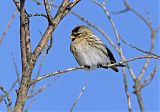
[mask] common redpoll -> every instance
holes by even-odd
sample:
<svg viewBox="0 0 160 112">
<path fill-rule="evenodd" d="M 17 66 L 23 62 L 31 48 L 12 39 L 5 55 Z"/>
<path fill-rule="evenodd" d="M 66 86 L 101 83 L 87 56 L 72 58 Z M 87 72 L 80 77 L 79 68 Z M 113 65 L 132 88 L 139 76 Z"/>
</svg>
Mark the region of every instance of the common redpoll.
<svg viewBox="0 0 160 112">
<path fill-rule="evenodd" d="M 76 26 L 72 31 L 71 37 L 72 41 L 71 42 L 70 49 L 78 63 L 78 64 L 82 66 L 82 65 L 85 66 L 85 69 L 94 69 L 99 67 L 106 68 L 104 65 L 116 63 L 116 61 L 112 53 L 108 48 L 87 26 Z M 111 67 L 114 71 L 118 72 L 118 70 L 117 66 L 113 66 Z"/>
</svg>

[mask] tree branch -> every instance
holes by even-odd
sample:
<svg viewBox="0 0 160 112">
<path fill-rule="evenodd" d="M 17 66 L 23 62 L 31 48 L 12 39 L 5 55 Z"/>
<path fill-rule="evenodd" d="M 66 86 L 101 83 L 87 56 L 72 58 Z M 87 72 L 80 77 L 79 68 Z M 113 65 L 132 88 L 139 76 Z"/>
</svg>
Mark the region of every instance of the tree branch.
<svg viewBox="0 0 160 112">
<path fill-rule="evenodd" d="M 117 14 L 123 13 L 129 11 L 130 11 L 138 17 L 147 27 L 151 33 L 151 44 L 149 52 L 147 51 L 142 50 L 134 46 L 133 46 L 122 40 L 124 43 L 131 47 L 136 49 L 137 50 L 142 52 L 147 53 L 148 57 L 149 55 L 153 55 L 159 57 L 158 55 L 155 55 L 152 53 L 154 48 L 155 42 L 155 37 L 158 31 L 157 29 L 155 30 L 152 25 L 152 23 L 149 16 L 148 17 L 148 21 L 139 13 L 133 8 L 130 5 L 128 1 L 129 0 L 124 0 L 124 4 L 126 8 L 123 10 L 117 12 Z M 141 89 L 142 84 L 140 84 L 140 82 L 145 72 L 146 71 L 149 64 L 150 58 L 147 58 L 138 77 L 139 78 L 133 79 L 135 83 L 134 87 L 135 89 L 135 93 L 137 97 L 139 105 L 141 112 L 144 112 L 144 106 L 141 95 Z M 155 73 L 155 71 L 151 72 L 154 73 Z M 152 76 L 151 80 L 153 78 Z"/>
<path fill-rule="evenodd" d="M 128 46 L 141 52 L 155 56 L 156 56 L 160 58 L 160 56 L 156 54 L 150 52 L 142 49 L 135 46 L 130 43 L 128 43 L 125 39 L 124 41 L 124 37 L 123 39 L 121 35 L 120 37 L 121 41 Z"/>
<path fill-rule="evenodd" d="M 46 18 L 47 19 L 48 18 L 47 15 L 43 14 L 39 14 L 38 13 L 34 14 L 28 14 L 29 17 L 41 16 Z"/>
<path fill-rule="evenodd" d="M 149 84 L 150 84 L 154 77 L 156 73 L 160 70 L 160 66 L 158 67 L 155 66 L 153 71 L 152 71 L 150 75 L 148 75 L 148 76 L 141 85 L 141 89 L 148 85 Z"/>
<path fill-rule="evenodd" d="M 136 94 L 138 101 L 141 112 L 144 112 L 144 106 L 142 98 L 141 91 L 140 81 L 137 79 L 135 79 L 134 82 L 135 82 L 134 89 L 135 89 L 134 93 Z"/>
<path fill-rule="evenodd" d="M 8 103 L 6 102 L 5 102 L 7 106 L 7 111 L 10 112 L 11 112 L 12 102 L 10 98 L 10 96 L 8 92 L 0 85 L 0 89 L 4 94 L 7 98 Z M 3 96 L 3 98 L 4 98 L 4 97 Z"/>
<path fill-rule="evenodd" d="M 63 0 L 63 3 L 62 1 L 61 6 L 58 11 L 55 17 L 53 19 L 52 17 L 51 23 L 47 28 L 45 32 L 40 41 L 36 47 L 33 53 L 31 51 L 30 41 L 29 22 L 29 17 L 26 11 L 24 6 L 25 2 L 25 0 L 20 0 L 20 5 L 19 2 L 17 0 L 13 0 L 17 8 L 20 12 L 20 38 L 21 48 L 22 66 L 22 77 L 20 86 L 18 90 L 17 91 L 17 96 L 16 103 L 14 109 L 14 111 L 18 112 L 22 112 L 24 108 L 25 103 L 27 98 L 27 94 L 30 87 L 30 84 L 32 72 L 35 65 L 37 61 L 45 46 L 47 45 L 48 41 L 52 36 L 52 34 L 56 28 L 59 23 L 66 15 L 80 0 L 76 0 L 70 3 L 69 4 L 69 0 Z M 68 7 L 70 8 L 67 8 Z"/>
<path fill-rule="evenodd" d="M 70 110 L 70 112 L 72 112 L 77 103 L 85 90 L 87 85 L 87 84 L 86 82 L 82 89 L 80 93 L 74 102 Z"/>
<path fill-rule="evenodd" d="M 127 77 L 126 71 L 125 68 L 122 68 L 123 75 L 123 79 L 125 90 L 126 95 L 127 97 L 128 111 L 131 112 L 132 112 L 131 99 L 128 88 Z"/>
<path fill-rule="evenodd" d="M 26 34 L 25 29 L 25 10 L 24 6 L 25 0 L 22 0 L 20 6 L 20 39 L 21 53 L 22 68 L 23 72 L 26 68 L 27 66 L 27 61 L 26 46 L 26 40 L 25 35 L 26 37 L 25 32 Z"/>
<path fill-rule="evenodd" d="M 49 77 L 54 76 L 58 74 L 66 73 L 67 72 L 76 70 L 81 69 L 85 68 L 83 67 L 85 66 L 79 66 L 71 68 L 70 68 L 63 70 L 59 70 L 55 72 L 53 72 L 40 76 L 35 79 L 32 80 L 30 84 L 32 85 L 41 80 Z"/>
<path fill-rule="evenodd" d="M 84 69 L 84 66 L 76 66 L 78 67 L 74 67 L 63 70 L 57 70 L 59 71 L 49 73 L 38 77 L 32 80 L 30 84 L 32 85 L 39 81 L 49 77 L 54 76 L 58 74 L 60 74 L 72 71 L 80 69 Z M 126 63 L 137 60 L 141 59 L 150 58 L 160 60 L 160 58 L 159 58 L 155 56 L 136 56 L 138 57 L 131 58 L 127 60 L 115 63 L 106 65 L 103 65 L 104 67 L 109 68 L 113 66 L 119 66 L 125 63 Z"/>
<path fill-rule="evenodd" d="M 16 17 L 18 10 L 17 12 L 17 8 L 16 10 L 12 15 L 9 21 L 7 26 L 2 35 L 0 38 L 0 45 L 1 45 L 8 31 L 12 24 L 15 17 Z"/>
<path fill-rule="evenodd" d="M 48 1 L 49 0 L 44 0 L 44 4 L 47 15 L 49 24 L 51 23 L 52 15 L 51 17 L 50 11 L 50 7 Z"/>
</svg>

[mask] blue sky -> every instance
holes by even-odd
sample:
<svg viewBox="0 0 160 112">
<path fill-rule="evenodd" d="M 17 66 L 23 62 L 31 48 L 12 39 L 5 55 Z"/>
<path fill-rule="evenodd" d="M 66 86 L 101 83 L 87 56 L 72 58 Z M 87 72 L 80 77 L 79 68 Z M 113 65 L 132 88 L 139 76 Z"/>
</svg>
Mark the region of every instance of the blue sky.
<svg viewBox="0 0 160 112">
<path fill-rule="evenodd" d="M 110 69 L 99 69 L 92 71 L 88 71 L 80 70 L 74 71 L 60 75 L 60 77 L 51 77 L 37 83 L 36 89 L 51 82 L 51 86 L 41 93 L 32 99 L 27 100 L 26 107 L 35 99 L 30 110 L 31 111 L 69 111 L 74 101 L 79 94 L 85 83 L 88 82 L 86 89 L 77 104 L 74 110 L 77 111 L 128 111 L 127 101 L 124 89 L 123 76 L 120 67 L 119 69 L 120 73 L 116 73 Z M 73 67 L 78 65 L 73 56 L 70 52 L 70 39 L 69 37 L 73 28 L 78 25 L 87 25 L 78 19 L 74 15 L 68 14 L 61 22 L 55 31 L 53 35 L 53 46 L 47 55 L 43 63 L 41 71 L 41 75 L 47 73 L 54 72 L 54 71 L 68 68 Z M 0 51 L 2 52 L 0 56 L 0 84 L 5 87 L 6 90 L 8 90 L 16 79 L 16 73 L 13 64 L 11 53 L 12 52 L 15 56 L 18 67 L 19 73 L 21 69 L 19 37 L 19 15 L 18 13 L 12 25 L 3 42 L 0 46 Z M 143 22 L 132 13 L 129 12 L 124 14 L 119 15 L 115 15 L 111 14 L 116 26 L 119 33 L 130 43 L 138 47 L 143 49 L 148 50 L 150 46 L 150 33 L 148 29 Z M 116 39 L 111 26 L 103 11 L 89 0 L 82 0 L 78 5 L 73 8 L 73 10 L 83 17 L 84 17 L 96 25 L 100 27 L 115 41 Z M 155 77 L 151 83 L 146 87 L 142 91 L 142 96 L 144 103 L 146 111 L 156 112 L 156 111 L 160 110 L 159 106 L 160 104 L 159 87 L 159 83 L 160 85 L 158 72 Z M 160 25 L 158 21 L 159 15 L 158 0 L 154 0 L 150 1 L 129 0 L 129 3 L 140 13 L 146 18 L 147 18 L 146 12 L 148 11 L 150 15 L 154 28 Z M 30 19 L 31 39 L 32 48 L 33 50 L 41 37 L 40 32 L 44 33 L 47 23 L 46 19 L 39 17 L 33 17 Z M 5 0 L 0 2 L 0 35 L 2 34 L 12 14 L 16 10 L 15 6 L 11 0 Z M 127 77 L 130 95 L 131 95 L 131 104 L 134 111 L 139 111 L 139 108 L 136 97 L 133 93 L 133 82 L 128 72 L 127 73 Z M 26 6 L 28 13 L 45 13 L 44 6 L 38 6 L 31 0 L 26 0 Z M 107 0 L 107 7 L 110 12 L 119 10 L 124 8 L 123 0 L 112 0 L 112 2 Z M 123 44 L 124 54 L 127 59 L 132 58 L 135 56 L 145 55 L 141 53 L 134 50 Z M 112 51 L 117 61 L 120 61 L 119 55 L 101 34 L 92 29 L 103 41 Z M 139 74 L 143 64 L 144 60 L 133 62 L 129 63 L 137 75 Z M 156 38 L 156 43 L 154 53 L 158 54 L 160 53 L 159 46 L 159 42 L 160 38 L 159 35 Z M 156 61 L 151 61 L 149 68 L 145 74 L 143 79 L 149 75 L 153 69 L 153 63 Z M 14 106 L 16 96 L 16 92 L 12 90 L 11 97 Z M 33 79 L 36 75 L 38 66 L 40 61 L 42 57 L 40 57 L 38 63 L 37 63 L 33 73 Z M 4 102 L 0 102 L 0 111 L 6 110 L 6 106 Z M 52 15 L 55 15 L 56 9 L 52 9 Z M 55 0 L 56 5 L 61 2 L 61 0 Z M 14 89 L 18 89 L 18 84 Z"/>
</svg>

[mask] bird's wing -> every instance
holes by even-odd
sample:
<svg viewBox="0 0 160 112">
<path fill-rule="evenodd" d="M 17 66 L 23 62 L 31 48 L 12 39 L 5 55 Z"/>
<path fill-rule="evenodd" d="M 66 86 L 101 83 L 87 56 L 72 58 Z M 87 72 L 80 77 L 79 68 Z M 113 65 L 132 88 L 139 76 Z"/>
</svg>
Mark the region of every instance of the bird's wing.
<svg viewBox="0 0 160 112">
<path fill-rule="evenodd" d="M 108 47 L 106 46 L 105 46 L 107 50 L 108 54 L 109 59 L 110 57 L 111 63 L 116 63 L 116 61 L 112 53 Z"/>
<path fill-rule="evenodd" d="M 94 35 L 92 36 L 96 37 L 93 39 L 96 39 L 98 41 L 98 45 L 99 45 L 101 49 L 103 49 L 103 48 L 107 50 L 107 51 L 106 53 L 105 50 L 103 50 L 104 52 L 104 54 L 105 52 L 107 56 L 108 54 L 109 60 L 110 58 L 111 63 L 116 63 L 116 61 L 111 51 L 102 41 L 98 36 Z"/>
</svg>

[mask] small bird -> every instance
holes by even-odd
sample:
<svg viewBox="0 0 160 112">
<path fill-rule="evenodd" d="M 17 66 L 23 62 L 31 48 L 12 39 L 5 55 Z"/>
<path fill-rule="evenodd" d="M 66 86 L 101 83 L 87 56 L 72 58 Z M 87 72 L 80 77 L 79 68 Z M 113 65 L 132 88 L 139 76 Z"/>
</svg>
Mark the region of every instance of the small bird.
<svg viewBox="0 0 160 112">
<path fill-rule="evenodd" d="M 86 26 L 80 25 L 82 26 L 79 26 L 75 27 L 72 31 L 71 37 L 69 37 L 73 40 L 71 40 L 70 49 L 79 65 L 84 66 L 85 68 L 85 70 L 90 70 L 95 69 L 100 67 L 103 68 L 108 68 L 108 67 L 105 67 L 104 65 L 116 63 L 116 61 L 112 53 L 104 43 L 94 34 L 92 30 L 91 30 Z M 113 66 L 111 67 L 110 68 L 112 69 L 116 72 L 118 72 L 118 70 L 117 66 Z"/>
</svg>

